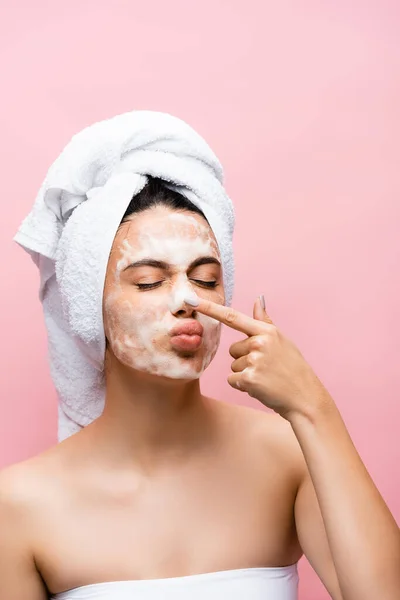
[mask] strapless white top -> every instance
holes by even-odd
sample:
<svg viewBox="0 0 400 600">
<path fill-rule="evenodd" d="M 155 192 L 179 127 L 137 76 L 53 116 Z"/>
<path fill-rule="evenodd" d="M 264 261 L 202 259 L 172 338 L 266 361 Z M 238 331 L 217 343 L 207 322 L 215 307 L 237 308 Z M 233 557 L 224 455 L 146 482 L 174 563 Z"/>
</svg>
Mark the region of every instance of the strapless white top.
<svg viewBox="0 0 400 600">
<path fill-rule="evenodd" d="M 50 596 L 50 600 L 223 600 L 297 600 L 298 580 L 297 562 L 292 565 L 280 567 L 247 568 L 221 571 L 178 577 L 155 579 L 116 581 L 91 584 L 78 587 Z"/>
</svg>

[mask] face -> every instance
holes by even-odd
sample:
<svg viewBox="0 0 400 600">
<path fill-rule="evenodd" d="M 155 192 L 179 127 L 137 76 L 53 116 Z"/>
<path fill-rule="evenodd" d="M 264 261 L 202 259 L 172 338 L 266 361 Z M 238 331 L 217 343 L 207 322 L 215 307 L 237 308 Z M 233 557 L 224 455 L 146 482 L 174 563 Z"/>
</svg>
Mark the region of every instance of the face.
<svg viewBox="0 0 400 600">
<path fill-rule="evenodd" d="M 103 300 L 103 315 L 105 332 L 111 351 L 120 362 L 133 369 L 155 375 L 176 379 L 196 379 L 206 369 L 215 355 L 220 341 L 221 325 L 218 321 L 199 313 L 193 308 L 184 303 L 184 298 L 194 292 L 201 297 L 224 305 L 225 299 L 223 287 L 221 260 L 217 244 L 211 228 L 201 215 L 188 211 L 175 211 L 163 206 L 157 206 L 130 217 L 119 229 L 114 240 L 107 268 Z M 197 349 L 188 351 L 177 348 L 171 342 L 171 329 L 194 320 L 204 326 L 201 344 Z M 204 264 L 196 264 L 201 258 Z M 139 260 L 143 264 L 134 266 Z"/>
</svg>

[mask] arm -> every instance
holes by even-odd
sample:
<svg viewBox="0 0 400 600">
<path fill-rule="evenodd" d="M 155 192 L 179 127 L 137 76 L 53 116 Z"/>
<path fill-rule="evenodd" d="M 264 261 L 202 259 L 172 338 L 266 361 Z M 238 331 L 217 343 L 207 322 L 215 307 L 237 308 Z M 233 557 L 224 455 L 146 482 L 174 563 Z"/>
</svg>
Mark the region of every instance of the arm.
<svg viewBox="0 0 400 600">
<path fill-rule="evenodd" d="M 13 466 L 0 472 L 0 598 L 10 600 L 46 600 L 48 596 L 43 582 L 35 566 L 35 562 L 27 540 L 27 516 L 26 503 L 23 496 L 23 483 L 18 476 L 18 470 Z"/>
<path fill-rule="evenodd" d="M 296 413 L 291 415 L 289 421 L 300 445 L 309 471 L 309 478 L 305 477 L 298 491 L 296 502 L 296 517 L 300 536 L 305 547 L 305 555 L 309 554 L 313 562 L 328 573 L 329 560 L 321 529 L 316 505 L 310 485 L 312 481 L 318 503 L 343 600 L 397 600 L 400 596 L 400 531 L 394 519 L 368 473 L 355 448 L 334 401 L 325 389 L 323 401 L 309 404 L 317 407 L 304 414 Z M 307 506 L 309 499 L 314 505 L 314 516 L 311 516 L 311 507 Z M 318 554 L 321 547 L 325 553 L 325 561 Z M 335 588 L 335 582 L 332 576 L 330 594 Z M 313 551 L 314 540 L 313 534 L 318 531 Z M 341 599 L 337 590 L 335 598 Z"/>
<path fill-rule="evenodd" d="M 305 556 L 323 584 L 333 600 L 345 600 L 341 592 L 335 567 L 327 538 L 324 524 L 313 484 L 303 457 L 303 463 L 302 467 L 303 476 L 297 492 L 294 508 L 294 512 L 296 528 L 298 539 Z"/>
</svg>

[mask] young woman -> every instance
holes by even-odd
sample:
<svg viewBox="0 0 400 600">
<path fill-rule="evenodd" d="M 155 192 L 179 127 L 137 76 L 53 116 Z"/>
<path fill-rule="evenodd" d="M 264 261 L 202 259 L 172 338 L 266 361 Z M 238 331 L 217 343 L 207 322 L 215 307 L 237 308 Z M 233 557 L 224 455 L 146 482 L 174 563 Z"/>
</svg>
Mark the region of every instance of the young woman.
<svg viewBox="0 0 400 600">
<path fill-rule="evenodd" d="M 295 600 L 297 596 L 297 562 L 304 553 L 334 600 L 396 600 L 400 591 L 400 543 L 397 525 L 359 458 L 332 398 L 292 342 L 274 325 L 258 300 L 252 318 L 226 307 L 218 244 L 204 215 L 193 203 L 152 178 L 131 203 L 115 236 L 107 267 L 103 300 L 103 317 L 107 343 L 105 369 L 106 401 L 102 416 L 79 432 L 37 456 L 0 472 L 0 597 L 8 600 L 157 599 L 198 599 Z M 231 346 L 232 370 L 228 383 L 276 411 L 270 413 L 234 405 L 201 394 L 200 377 L 216 354 L 222 324 L 235 328 L 243 337 Z"/>
</svg>

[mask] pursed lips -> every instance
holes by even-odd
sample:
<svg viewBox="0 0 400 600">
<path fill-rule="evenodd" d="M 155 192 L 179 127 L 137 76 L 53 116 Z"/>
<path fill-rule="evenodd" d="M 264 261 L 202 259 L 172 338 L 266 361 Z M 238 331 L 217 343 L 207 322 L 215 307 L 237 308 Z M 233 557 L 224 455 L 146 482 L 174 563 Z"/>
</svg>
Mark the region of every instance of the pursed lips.
<svg viewBox="0 0 400 600">
<path fill-rule="evenodd" d="M 173 328 L 170 333 L 171 336 L 186 335 L 197 335 L 202 336 L 204 331 L 203 327 L 198 321 L 192 320 L 193 321 L 186 322 L 178 325 Z"/>
</svg>

